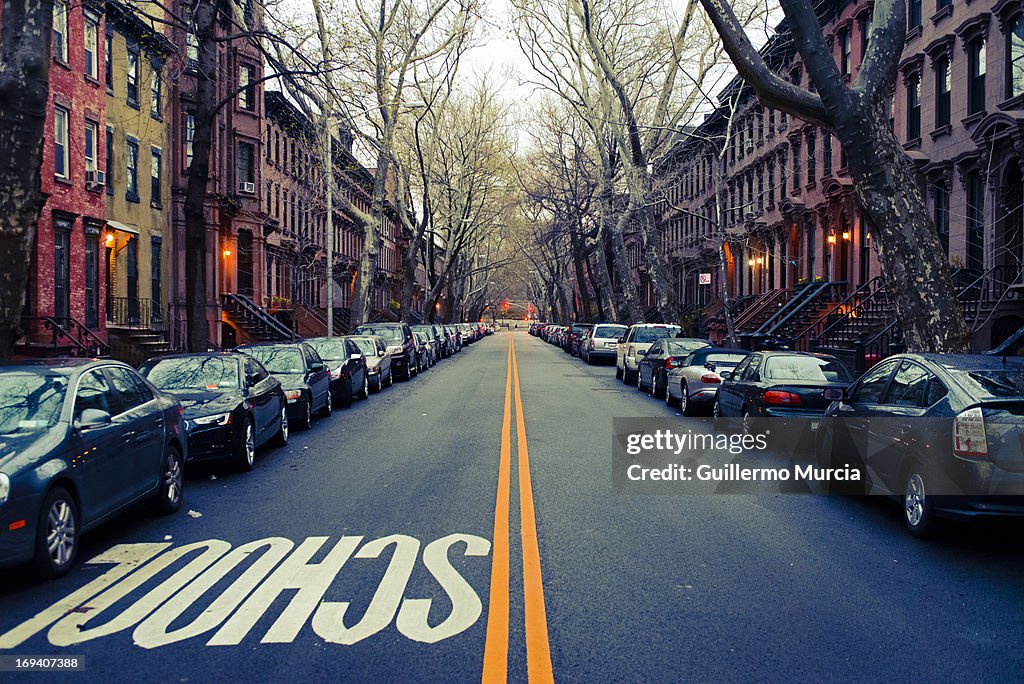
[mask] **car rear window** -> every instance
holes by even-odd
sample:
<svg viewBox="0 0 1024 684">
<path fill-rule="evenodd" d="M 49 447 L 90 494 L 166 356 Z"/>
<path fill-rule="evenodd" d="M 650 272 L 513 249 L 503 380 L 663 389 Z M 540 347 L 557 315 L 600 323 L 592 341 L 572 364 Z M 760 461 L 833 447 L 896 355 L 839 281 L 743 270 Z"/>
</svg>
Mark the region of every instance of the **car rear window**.
<svg viewBox="0 0 1024 684">
<path fill-rule="evenodd" d="M 666 341 L 667 351 L 672 354 L 685 354 L 711 345 L 710 343 L 700 340 L 682 340 L 678 341 Z"/>
<path fill-rule="evenodd" d="M 972 394 L 980 398 L 990 397 L 1003 398 L 1024 396 L 1024 367 L 1013 367 L 1002 369 L 967 370 L 959 369 L 955 370 L 947 367 L 950 373 Z"/>
<path fill-rule="evenodd" d="M 639 343 L 653 342 L 659 339 L 674 337 L 678 334 L 680 328 L 672 326 L 660 326 L 652 327 L 638 328 L 633 341 Z"/>
<path fill-rule="evenodd" d="M 721 353 L 717 354 L 708 354 L 704 359 L 703 363 L 711 363 L 717 365 L 737 365 L 745 358 L 746 354 L 730 354 Z"/>
<path fill-rule="evenodd" d="M 593 335 L 594 338 L 620 338 L 627 330 L 626 326 L 610 325 L 602 325 L 594 328 Z"/>
<path fill-rule="evenodd" d="M 366 326 L 360 326 L 356 331 L 357 334 L 368 335 L 376 335 L 381 337 L 388 341 L 402 341 L 402 334 L 400 328 L 385 326 L 378 327 Z"/>
<path fill-rule="evenodd" d="M 779 356 L 768 358 L 765 367 L 765 378 L 772 380 L 784 380 L 830 382 L 850 382 L 852 379 L 848 370 L 838 361 L 834 359 L 819 358 L 811 356 Z"/>
</svg>

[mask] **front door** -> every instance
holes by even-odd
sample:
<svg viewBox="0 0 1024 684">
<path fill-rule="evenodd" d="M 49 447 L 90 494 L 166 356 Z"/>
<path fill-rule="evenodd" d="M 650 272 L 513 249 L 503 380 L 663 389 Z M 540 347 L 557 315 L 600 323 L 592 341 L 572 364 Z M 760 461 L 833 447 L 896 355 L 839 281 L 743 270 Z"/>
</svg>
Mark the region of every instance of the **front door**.
<svg viewBox="0 0 1024 684">
<path fill-rule="evenodd" d="M 139 303 L 138 298 L 138 264 L 137 239 L 133 238 L 128 241 L 126 248 L 126 274 L 127 304 L 128 324 L 137 325 L 140 321 Z"/>
<path fill-rule="evenodd" d="M 252 233 L 243 230 L 238 232 L 237 249 L 238 247 L 237 270 L 237 281 L 238 293 L 250 297 L 254 295 L 253 280 L 253 252 Z"/>
</svg>

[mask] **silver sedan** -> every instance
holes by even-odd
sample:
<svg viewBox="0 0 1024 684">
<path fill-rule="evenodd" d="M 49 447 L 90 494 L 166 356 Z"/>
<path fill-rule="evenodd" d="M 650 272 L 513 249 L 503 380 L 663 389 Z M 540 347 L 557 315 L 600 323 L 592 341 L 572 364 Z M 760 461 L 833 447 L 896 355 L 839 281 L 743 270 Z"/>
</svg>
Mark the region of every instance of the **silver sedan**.
<svg viewBox="0 0 1024 684">
<path fill-rule="evenodd" d="M 701 407 L 710 407 L 713 403 L 722 380 L 719 371 L 735 368 L 749 352 L 738 349 L 716 348 L 710 347 L 697 350 L 689 355 L 677 366 L 668 370 L 665 398 L 668 406 L 679 406 L 683 415 L 692 415 Z"/>
</svg>

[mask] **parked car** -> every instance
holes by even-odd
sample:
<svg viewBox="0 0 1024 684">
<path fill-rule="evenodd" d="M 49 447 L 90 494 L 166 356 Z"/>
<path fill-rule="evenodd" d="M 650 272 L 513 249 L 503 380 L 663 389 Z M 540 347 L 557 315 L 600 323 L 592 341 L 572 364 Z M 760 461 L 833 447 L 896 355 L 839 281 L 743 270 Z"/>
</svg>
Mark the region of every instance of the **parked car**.
<svg viewBox="0 0 1024 684">
<path fill-rule="evenodd" d="M 410 327 L 404 323 L 374 323 L 359 325 L 354 332 L 355 336 L 374 335 L 381 337 L 387 345 L 387 351 L 391 356 L 392 370 L 400 379 L 409 380 L 417 373 L 417 355 L 416 346 Z"/>
<path fill-rule="evenodd" d="M 975 355 L 903 354 L 885 359 L 870 369 L 828 408 L 818 430 L 818 458 L 827 468 L 849 464 L 862 468 L 866 478 L 861 484 L 897 498 L 902 503 L 904 525 L 912 535 L 924 537 L 938 533 L 941 518 L 973 519 L 998 516 L 1024 517 L 1024 445 L 1020 437 L 1024 423 L 1024 358 Z"/>
<path fill-rule="evenodd" d="M 565 344 L 565 351 L 574 356 L 579 356 L 579 345 L 580 339 L 584 332 L 594 328 L 593 324 L 587 324 L 575 323 L 570 327 Z"/>
<path fill-rule="evenodd" d="M 722 381 L 720 371 L 731 370 L 749 354 L 746 350 L 710 347 L 704 347 L 692 352 L 667 369 L 665 399 L 669 406 L 679 406 L 684 416 L 693 415 L 699 408 L 710 409 L 716 398 L 718 389 Z"/>
<path fill-rule="evenodd" d="M 365 356 L 357 344 L 350 338 L 343 336 L 314 338 L 306 340 L 324 361 L 330 375 L 330 390 L 332 405 L 346 408 L 351 406 L 354 398 L 367 399 L 369 395 L 370 381 Z"/>
<path fill-rule="evenodd" d="M 834 356 L 801 352 L 765 351 L 751 354 L 730 371 L 723 370 L 718 373 L 722 379 L 714 405 L 714 416 L 742 417 L 745 428 L 750 429 L 750 420 L 760 417 L 778 417 L 809 418 L 822 416 L 834 398 L 851 383 L 853 379 L 848 369 Z"/>
<path fill-rule="evenodd" d="M 419 332 L 425 337 L 429 348 L 430 366 L 433 366 L 442 356 L 443 341 L 432 325 L 425 324 L 411 326 L 414 333 Z"/>
<path fill-rule="evenodd" d="M 290 424 L 295 424 L 304 429 L 309 429 L 313 421 L 313 414 L 317 412 L 323 416 L 330 416 L 333 408 L 331 400 L 331 379 L 326 365 L 313 348 L 305 342 L 291 343 L 269 343 L 239 346 L 236 350 L 254 357 L 265 367 L 268 372 L 279 380 L 285 393 Z"/>
<path fill-rule="evenodd" d="M 667 371 L 683 361 L 685 357 L 695 350 L 712 346 L 708 340 L 697 338 L 665 338 L 654 342 L 647 351 L 642 354 L 638 362 L 637 386 L 640 391 L 647 389 L 652 397 L 663 398 L 667 381 Z"/>
<path fill-rule="evenodd" d="M 110 360 L 53 359 L 44 361 L 25 361 L 0 364 L 0 566 L 32 562 L 39 577 L 58 577 L 70 571 L 78 554 L 82 534 L 145 499 L 157 513 L 169 514 L 179 510 L 183 499 L 183 467 L 189 453 L 181 405 L 174 397 L 155 388 L 128 365 Z"/>
<path fill-rule="evenodd" d="M 421 331 L 414 331 L 413 333 L 417 346 L 417 367 L 419 373 L 430 368 L 434 363 L 432 347 L 427 334 Z"/>
<path fill-rule="evenodd" d="M 382 338 L 375 336 L 351 336 L 350 339 L 355 342 L 365 359 L 370 388 L 376 392 L 382 391 L 384 387 L 390 387 L 393 383 L 391 356 L 387 352 L 387 347 Z"/>
<path fill-rule="evenodd" d="M 591 366 L 599 361 L 609 361 L 614 362 L 616 358 L 616 352 L 618 339 L 624 336 L 629 329 L 626 325 L 601 323 L 595 325 L 591 331 L 586 343 L 581 350 L 581 358 Z"/>
<path fill-rule="evenodd" d="M 462 348 L 461 336 L 455 326 L 447 323 L 444 327 L 452 345 L 453 353 L 458 353 Z"/>
<path fill-rule="evenodd" d="M 190 461 L 227 460 L 237 469 L 244 472 L 253 469 L 256 450 L 266 442 L 272 441 L 280 447 L 288 443 L 289 425 L 285 395 L 280 381 L 272 375 L 253 357 L 235 352 L 210 352 L 161 356 L 147 361 L 139 371 L 153 386 L 178 398 L 183 409 L 188 441 Z"/>
<path fill-rule="evenodd" d="M 616 364 L 616 377 L 620 379 L 626 384 L 632 384 L 636 382 L 639 359 L 656 340 L 676 337 L 680 332 L 680 327 L 676 325 L 662 324 L 633 324 L 628 330 L 624 336 L 618 340 L 616 348 L 617 357 Z"/>
</svg>

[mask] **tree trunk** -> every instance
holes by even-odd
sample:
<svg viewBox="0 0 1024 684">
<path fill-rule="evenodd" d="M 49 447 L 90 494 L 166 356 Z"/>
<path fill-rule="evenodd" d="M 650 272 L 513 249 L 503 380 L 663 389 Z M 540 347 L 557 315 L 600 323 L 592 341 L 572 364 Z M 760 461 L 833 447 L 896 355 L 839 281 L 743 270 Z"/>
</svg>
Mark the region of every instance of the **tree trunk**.
<svg viewBox="0 0 1024 684">
<path fill-rule="evenodd" d="M 202 0 L 197 3 L 193 14 L 198 48 L 194 120 L 193 154 L 184 201 L 186 302 L 187 342 L 189 351 L 202 352 L 209 348 L 209 324 L 207 318 L 208 297 L 206 280 L 207 258 L 207 224 L 205 207 L 210 173 L 210 159 L 217 107 L 216 86 L 217 62 L 217 44 L 215 32 L 216 11 L 210 0 Z"/>
<path fill-rule="evenodd" d="M 609 282 L 605 285 L 600 282 L 594 273 L 595 267 L 591 258 L 585 256 L 584 261 L 584 266 L 586 270 L 587 278 L 595 294 L 595 301 L 598 311 L 597 310 L 598 319 L 602 321 L 609 320 L 614 320 L 614 314 L 605 304 L 604 299 L 611 286 Z M 604 277 L 608 277 L 607 271 L 605 267 Z"/>
<path fill-rule="evenodd" d="M 409 321 L 412 313 L 412 305 L 416 283 L 416 274 L 422 243 L 422 239 L 414 238 L 410 242 L 403 259 L 403 283 L 401 305 L 400 309 L 402 320 Z M 427 313 L 424 309 L 424 320 L 427 320 Z M 424 296 L 424 306 L 427 303 Z"/>
<path fill-rule="evenodd" d="M 635 283 L 633 277 L 633 273 L 628 264 L 627 253 L 623 232 L 632 215 L 630 210 L 626 209 L 619 218 L 616 224 L 610 231 L 611 235 L 613 264 L 615 269 L 616 276 L 622 288 L 622 297 L 625 310 L 630 322 L 634 323 L 641 322 L 642 317 Z"/>
<path fill-rule="evenodd" d="M 886 113 L 880 109 L 872 115 L 853 118 L 837 127 L 836 135 L 848 150 L 847 159 L 860 205 L 870 222 L 873 245 L 877 251 L 886 285 L 904 336 L 904 341 L 909 351 L 961 352 L 970 351 L 970 332 L 962 313 L 952 281 L 949 264 L 930 218 L 920 189 L 918 172 L 889 127 Z"/>
<path fill-rule="evenodd" d="M 2 5 L 0 33 L 0 265 L 0 358 L 9 358 L 22 331 L 20 325 L 36 232 L 43 201 L 41 194 L 41 173 L 48 92 L 48 72 L 50 64 L 53 0 L 5 0 Z"/>
<path fill-rule="evenodd" d="M 590 321 L 592 316 L 591 311 L 591 303 L 589 290 L 583 267 L 583 248 L 581 242 L 580 236 L 575 228 L 570 233 L 570 241 L 572 257 L 577 286 L 579 291 L 582 308 L 582 320 L 586 321 Z"/>
<path fill-rule="evenodd" d="M 352 329 L 368 320 L 375 288 L 375 275 L 381 246 L 384 199 L 389 162 L 386 154 L 380 153 L 378 156 L 374 182 L 371 213 L 374 218 L 373 224 L 364 227 L 364 240 L 355 287 L 351 317 L 352 315 Z"/>
</svg>

